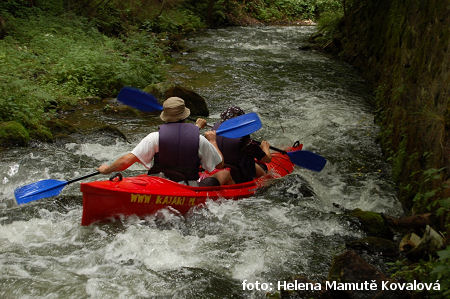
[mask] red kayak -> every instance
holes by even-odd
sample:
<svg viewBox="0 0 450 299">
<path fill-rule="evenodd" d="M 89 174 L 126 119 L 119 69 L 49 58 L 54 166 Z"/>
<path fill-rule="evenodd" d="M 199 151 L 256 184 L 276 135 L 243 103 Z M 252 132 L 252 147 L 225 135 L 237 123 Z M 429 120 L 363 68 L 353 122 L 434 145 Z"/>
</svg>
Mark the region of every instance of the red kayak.
<svg viewBox="0 0 450 299">
<path fill-rule="evenodd" d="M 290 160 L 289 156 L 281 153 L 272 153 L 272 161 L 267 164 L 269 170 L 267 175 L 246 183 L 213 187 L 193 187 L 177 183 L 164 178 L 145 175 L 141 175 L 134 177 L 125 178 L 115 181 L 110 180 L 81 183 L 81 191 L 83 195 L 83 211 L 81 225 L 88 225 L 95 222 L 122 215 L 126 216 L 131 215 L 143 216 L 152 214 L 161 209 L 170 207 L 185 215 L 192 207 L 206 203 L 207 199 L 214 200 L 219 198 L 232 199 L 238 199 L 251 196 L 260 188 L 267 184 L 269 180 L 285 176 L 293 171 L 294 165 Z M 301 150 L 303 145 L 301 144 L 288 151 Z"/>
</svg>

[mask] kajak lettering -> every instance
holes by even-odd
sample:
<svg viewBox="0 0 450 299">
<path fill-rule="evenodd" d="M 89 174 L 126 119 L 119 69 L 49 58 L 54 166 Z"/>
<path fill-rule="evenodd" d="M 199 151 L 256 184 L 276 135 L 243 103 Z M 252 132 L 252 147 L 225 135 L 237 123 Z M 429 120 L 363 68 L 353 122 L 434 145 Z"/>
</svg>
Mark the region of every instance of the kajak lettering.
<svg viewBox="0 0 450 299">
<path fill-rule="evenodd" d="M 165 196 L 157 195 L 155 196 L 143 194 L 131 194 L 130 202 L 133 203 L 138 203 L 151 204 L 152 198 L 155 198 L 153 204 L 170 205 L 183 205 L 188 204 L 186 205 L 194 206 L 195 204 L 195 197 L 188 198 L 183 196 Z"/>
</svg>

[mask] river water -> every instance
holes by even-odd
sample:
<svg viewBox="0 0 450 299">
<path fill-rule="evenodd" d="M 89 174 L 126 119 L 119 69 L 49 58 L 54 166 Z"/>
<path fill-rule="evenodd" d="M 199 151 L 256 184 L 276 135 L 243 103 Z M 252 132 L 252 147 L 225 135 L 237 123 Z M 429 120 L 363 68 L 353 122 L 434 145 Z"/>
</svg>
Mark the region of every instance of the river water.
<svg viewBox="0 0 450 299">
<path fill-rule="evenodd" d="M 119 126 L 128 138 L 129 142 L 115 136 L 97 131 L 74 134 L 68 139 L 51 144 L 36 143 L 29 147 L 2 151 L 0 162 L 0 298 L 30 297 L 63 298 L 123 298 L 163 296 L 178 298 L 264 297 L 266 292 L 243 290 L 242 281 L 269 283 L 276 289 L 277 282 L 286 280 L 294 274 L 301 274 L 312 280 L 326 279 L 332 257 L 345 249 L 345 241 L 363 237 L 364 233 L 343 216 L 343 210 L 358 208 L 397 216 L 401 210 L 390 178 L 390 170 L 381 157 L 381 151 L 375 140 L 377 133 L 369 89 L 362 78 L 350 66 L 313 51 L 302 51 L 298 49 L 316 28 L 312 27 L 238 27 L 207 31 L 186 41 L 187 51 L 177 55 L 169 73 L 175 82 L 191 88 L 206 98 L 211 114 L 207 121 L 212 122 L 218 119 L 220 112 L 230 105 L 238 105 L 248 112 L 258 112 L 264 127 L 254 135 L 254 139 L 265 139 L 278 148 L 299 140 L 305 148 L 328 159 L 326 167 L 319 173 L 297 167 L 292 175 L 279 180 L 253 197 L 237 201 L 208 202 L 206 207 L 194 209 L 184 218 L 165 211 L 143 219 L 132 217 L 114 222 L 81 227 L 82 199 L 78 183 L 67 185 L 59 196 L 30 203 L 19 207 L 15 204 L 13 192 L 19 186 L 44 179 L 68 179 L 91 172 L 97 165 L 114 159 L 133 148 L 142 137 L 157 128 L 158 116 L 138 117 L 106 115 L 96 106 L 81 109 L 71 120 L 80 127 L 83 120 Z M 143 173 L 144 169 L 137 164 L 123 174 L 128 175 Z"/>
</svg>

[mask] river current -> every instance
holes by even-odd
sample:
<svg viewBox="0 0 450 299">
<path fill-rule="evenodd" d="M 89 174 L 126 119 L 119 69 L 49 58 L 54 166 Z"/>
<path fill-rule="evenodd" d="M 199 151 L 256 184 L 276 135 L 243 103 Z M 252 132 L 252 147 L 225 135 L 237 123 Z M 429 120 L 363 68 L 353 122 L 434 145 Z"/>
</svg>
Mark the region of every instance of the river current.
<svg viewBox="0 0 450 299">
<path fill-rule="evenodd" d="M 100 111 L 87 109 L 79 113 L 92 120 L 119 127 L 130 141 L 99 132 L 72 135 L 70 139 L 52 144 L 34 143 L 31 147 L 3 150 L 0 161 L 0 298 L 34 297 L 59 298 L 132 298 L 165 296 L 179 298 L 265 297 L 266 292 L 243 290 L 242 281 L 278 284 L 297 273 L 314 280 L 326 279 L 332 257 L 345 249 L 345 242 L 365 236 L 363 231 L 343 217 L 343 210 L 357 208 L 398 216 L 401 210 L 390 176 L 390 169 L 383 159 L 376 138 L 379 129 L 374 123 L 373 99 L 368 86 L 352 67 L 318 52 L 298 50 L 316 28 L 312 27 L 239 27 L 206 31 L 186 40 L 186 51 L 176 55 L 168 76 L 175 82 L 193 89 L 207 100 L 210 113 L 208 123 L 218 120 L 220 112 L 230 105 L 238 105 L 247 112 L 258 112 L 264 127 L 253 135 L 254 139 L 265 139 L 277 147 L 291 145 L 297 140 L 304 144 L 304 149 L 320 154 L 328 160 L 322 172 L 314 172 L 297 167 L 292 174 L 275 182 L 251 198 L 236 201 L 222 200 L 207 203 L 205 207 L 193 209 L 185 218 L 165 210 L 144 219 L 133 217 L 86 227 L 80 226 L 82 199 L 78 183 L 67 185 L 59 196 L 40 200 L 18 207 L 13 194 L 17 187 L 44 179 L 68 179 L 88 173 L 103 162 L 109 162 L 132 149 L 142 137 L 158 128 L 158 115 L 153 115 L 146 118 L 105 115 Z M 130 175 L 144 173 L 144 168 L 136 164 L 123 174 Z M 98 175 L 85 181 L 105 178 Z"/>
</svg>

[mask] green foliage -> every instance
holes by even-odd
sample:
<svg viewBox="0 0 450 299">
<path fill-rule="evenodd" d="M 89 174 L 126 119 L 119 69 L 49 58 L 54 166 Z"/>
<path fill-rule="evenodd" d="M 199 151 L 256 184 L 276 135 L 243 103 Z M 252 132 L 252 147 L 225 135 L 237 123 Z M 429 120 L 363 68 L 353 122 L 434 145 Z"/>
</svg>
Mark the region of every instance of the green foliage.
<svg viewBox="0 0 450 299">
<path fill-rule="evenodd" d="M 442 216 L 450 212 L 450 202 L 449 198 L 438 198 L 447 187 L 449 186 L 441 185 L 436 188 L 432 189 L 426 188 L 422 188 L 426 191 L 421 192 L 417 192 L 413 200 L 414 204 L 416 210 L 423 212 L 436 212 L 438 216 Z M 422 185 L 424 186 L 430 184 L 431 186 L 433 181 L 440 181 L 442 176 L 444 173 L 445 168 L 435 169 L 436 168 L 431 168 L 422 172 L 421 175 L 419 190 Z"/>
<path fill-rule="evenodd" d="M 340 28 L 343 23 L 344 14 L 342 6 L 338 5 L 334 6 L 333 3 L 335 1 L 328 1 L 327 5 L 322 3 L 324 10 L 320 12 L 320 16 L 318 20 L 318 33 L 313 38 L 314 42 L 324 49 L 326 49 L 331 52 L 335 52 L 337 54 L 340 50 L 340 41 L 342 38 L 342 34 Z"/>
<path fill-rule="evenodd" d="M 407 139 L 404 135 L 398 147 L 398 149 L 393 156 L 388 159 L 388 160 L 392 160 L 392 176 L 394 180 L 394 181 L 398 181 L 400 176 L 402 175 L 402 171 L 404 167 L 407 156 L 406 149 L 407 143 Z"/>
<path fill-rule="evenodd" d="M 438 202 L 438 206 L 439 206 L 436 213 L 437 213 L 438 216 L 443 216 L 447 213 L 450 213 L 450 199 L 448 196 L 447 198 L 439 199 Z M 449 225 L 450 225 L 450 224 L 446 224 Z M 448 186 L 447 187 L 448 189 Z"/>
<path fill-rule="evenodd" d="M 343 17 L 343 11 L 339 9 L 338 10 L 332 11 L 327 11 L 321 14 L 318 24 L 319 31 L 327 38 L 332 38 L 338 31 L 339 25 Z"/>
<path fill-rule="evenodd" d="M 278 0 L 274 1 L 267 0 L 263 1 L 251 1 L 246 4 L 245 10 L 252 15 L 257 19 L 266 22 L 271 22 L 279 20 L 285 20 L 306 19 L 313 18 L 315 5 L 314 4 L 315 1 L 301 0 Z"/>
<path fill-rule="evenodd" d="M 448 246 L 443 250 L 437 252 L 439 258 L 433 264 L 433 269 L 432 267 L 431 275 L 437 279 L 441 282 L 441 286 L 442 294 L 446 297 L 450 297 L 450 266 L 449 268 L 450 262 L 450 246 Z"/>
<path fill-rule="evenodd" d="M 219 26 L 226 25 L 228 21 L 227 18 L 227 14 L 232 13 L 233 8 L 237 7 L 237 1 L 211 0 L 185 0 L 183 5 L 188 11 L 192 11 L 195 15 L 200 17 L 202 23 L 207 24 L 210 26 Z"/>
<path fill-rule="evenodd" d="M 33 11 L 34 10 L 27 5 L 28 1 L 22 0 L 4 0 L 0 2 L 0 16 L 3 16 L 12 15 L 16 17 L 24 17 L 28 15 L 29 13 Z"/>
<path fill-rule="evenodd" d="M 394 261 L 396 262 L 387 264 L 391 266 L 390 271 L 393 273 L 391 278 L 408 281 L 412 281 L 417 280 L 423 282 L 428 282 L 428 274 L 432 271 L 433 266 L 431 261 L 426 261 L 422 260 L 417 263 L 412 263 L 408 261 L 410 260 L 404 259 Z M 426 280 L 423 279 L 426 278 Z"/>
<path fill-rule="evenodd" d="M 184 34 L 195 31 L 202 28 L 206 27 L 200 17 L 196 15 L 191 11 L 187 9 L 178 9 L 174 10 L 165 10 L 158 16 L 153 19 L 146 20 L 141 27 L 147 31 L 159 33 L 163 32 L 170 33 Z"/>
<path fill-rule="evenodd" d="M 292 18 L 298 18 L 300 17 L 306 19 L 314 19 L 316 15 L 316 9 L 317 1 L 299 0 L 279 0 L 274 2 L 279 11 L 284 13 L 287 17 Z"/>
<path fill-rule="evenodd" d="M 64 0 L 34 0 L 33 2 L 35 6 L 39 8 L 44 11 L 48 11 L 56 14 L 60 14 L 64 12 Z M 32 1 L 28 1 L 26 2 L 30 2 Z"/>
<path fill-rule="evenodd" d="M 94 24 L 99 31 L 109 36 L 116 36 L 126 31 L 125 27 L 125 23 L 122 21 L 120 11 L 111 5 L 107 5 L 103 6 L 98 6 L 95 11 L 96 13 L 94 18 L 92 15 L 92 11 L 88 11 L 87 15 Z"/>
<path fill-rule="evenodd" d="M 342 10 L 342 5 L 340 0 L 257 0 L 253 1 L 231 0 L 190 0 L 184 1 L 186 7 L 202 17 L 203 20 L 211 25 L 218 26 L 232 22 L 228 19 L 233 15 L 236 20 L 243 16 L 248 16 L 264 22 L 290 21 L 304 19 L 317 19 L 323 12 L 331 11 Z"/>
<path fill-rule="evenodd" d="M 45 121 L 50 104 L 56 106 L 67 103 L 75 103 L 78 98 L 89 96 L 100 96 L 104 97 L 116 95 L 119 89 L 125 85 L 143 87 L 149 84 L 161 81 L 164 74 L 162 67 L 165 58 L 164 53 L 165 49 L 159 44 L 155 36 L 146 32 L 133 32 L 120 38 L 111 38 L 100 33 L 88 19 L 70 14 L 57 16 L 45 13 L 37 8 L 34 14 L 22 18 L 6 15 L 9 28 L 7 36 L 0 41 L 0 59 L 6 63 L 0 63 L 0 93 L 0 121 L 16 120 L 29 129 L 37 128 L 39 122 Z"/>
<path fill-rule="evenodd" d="M 346 0 L 316 0 L 315 3 L 315 8 L 316 6 L 315 12 L 317 17 L 321 17 L 323 13 L 330 12 L 343 12 L 343 2 Z"/>
<path fill-rule="evenodd" d="M 291 20 L 300 19 L 317 19 L 323 14 L 327 12 L 333 12 L 342 11 L 342 6 L 341 1 L 337 0 L 265 0 L 263 7 L 259 7 L 262 11 L 267 10 L 271 16 L 279 19 L 284 18 Z M 268 13 L 261 12 L 263 15 Z M 275 14 L 274 10 L 278 11 Z"/>
<path fill-rule="evenodd" d="M 142 32 L 136 32 L 124 37 L 122 41 L 109 39 L 104 37 L 99 37 L 96 44 L 90 41 L 86 45 L 78 42 L 68 49 L 63 59 L 55 63 L 52 71 L 47 77 L 49 83 L 63 88 L 70 94 L 81 96 L 98 95 L 103 97 L 115 95 L 122 86 L 127 85 L 142 87 L 148 84 L 161 80 L 161 70 L 158 62 L 163 60 L 162 50 L 157 45 L 154 37 Z"/>
<path fill-rule="evenodd" d="M 438 298 L 446 298 L 450 296 L 450 246 L 448 246 L 444 249 L 437 252 L 437 257 L 429 257 L 428 261 L 422 260 L 416 263 L 412 263 L 406 259 L 398 260 L 394 263 L 390 263 L 392 275 L 392 278 L 403 281 L 412 282 L 415 280 L 420 282 L 433 283 L 439 280 L 440 287 L 440 291 L 434 291 L 430 296 Z"/>
</svg>

